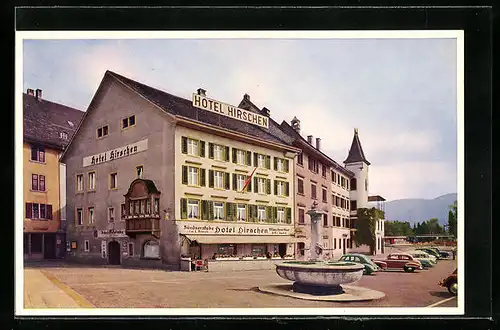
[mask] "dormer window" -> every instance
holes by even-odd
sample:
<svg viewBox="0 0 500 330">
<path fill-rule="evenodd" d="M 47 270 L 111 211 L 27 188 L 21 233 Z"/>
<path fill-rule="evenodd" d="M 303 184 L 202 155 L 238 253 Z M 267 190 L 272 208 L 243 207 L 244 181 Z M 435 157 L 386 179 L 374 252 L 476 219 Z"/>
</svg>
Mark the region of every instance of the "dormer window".
<svg viewBox="0 0 500 330">
<path fill-rule="evenodd" d="M 67 121 L 67 122 L 70 127 L 74 127 L 74 123 L 71 121 Z"/>
<path fill-rule="evenodd" d="M 67 133 L 63 132 L 60 132 L 59 135 L 61 139 L 67 140 L 68 138 L 68 137 Z"/>
</svg>

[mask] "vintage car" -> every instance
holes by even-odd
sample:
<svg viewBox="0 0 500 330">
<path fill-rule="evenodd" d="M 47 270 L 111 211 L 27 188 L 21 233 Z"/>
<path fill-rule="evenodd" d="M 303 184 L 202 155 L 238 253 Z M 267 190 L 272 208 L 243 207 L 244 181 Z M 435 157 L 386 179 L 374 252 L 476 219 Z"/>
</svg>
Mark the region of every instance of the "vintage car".
<svg viewBox="0 0 500 330">
<path fill-rule="evenodd" d="M 439 254 L 441 258 L 446 258 L 450 257 L 450 256 L 449 252 L 443 251 L 444 250 L 439 250 L 439 249 L 435 247 L 433 247 L 429 248 L 435 251 Z"/>
<path fill-rule="evenodd" d="M 421 263 L 424 268 L 433 267 L 436 262 L 430 259 L 430 255 L 422 251 L 416 250 L 414 251 L 406 251 L 406 253 L 410 254 L 410 255 Z"/>
<path fill-rule="evenodd" d="M 441 287 L 446 287 L 451 294 L 456 295 L 458 291 L 457 274 L 457 268 L 455 271 L 446 278 L 439 282 L 438 285 L 443 286 Z"/>
<path fill-rule="evenodd" d="M 385 260 L 378 260 L 385 262 L 388 270 L 395 269 L 401 269 L 407 272 L 414 272 L 415 270 L 419 270 L 423 269 L 422 264 L 408 253 L 390 253 Z"/>
<path fill-rule="evenodd" d="M 424 251 L 425 252 L 433 256 L 437 259 L 442 259 L 441 255 L 436 251 L 434 249 L 428 248 L 417 248 L 416 250 Z"/>
<path fill-rule="evenodd" d="M 338 260 L 341 261 L 348 261 L 362 264 L 366 267 L 365 268 L 363 272 L 364 275 L 369 275 L 382 269 L 370 259 L 370 258 L 365 255 L 354 253 L 350 253 L 352 254 L 345 254 Z M 381 266 L 383 267 L 382 263 Z"/>
</svg>

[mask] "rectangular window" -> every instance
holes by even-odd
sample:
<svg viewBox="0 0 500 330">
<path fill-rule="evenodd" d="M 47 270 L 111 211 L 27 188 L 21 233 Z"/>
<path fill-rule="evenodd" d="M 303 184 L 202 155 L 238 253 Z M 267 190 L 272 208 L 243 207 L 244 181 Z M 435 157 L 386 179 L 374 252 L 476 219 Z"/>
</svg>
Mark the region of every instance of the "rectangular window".
<svg viewBox="0 0 500 330">
<path fill-rule="evenodd" d="M 350 209 L 353 210 L 357 210 L 357 201 L 353 200 L 354 201 L 350 201 Z"/>
<path fill-rule="evenodd" d="M 316 199 L 317 197 L 316 190 L 316 186 L 315 184 L 311 184 L 311 198 Z"/>
<path fill-rule="evenodd" d="M 155 214 L 159 214 L 159 198 L 155 198 L 154 201 L 154 207 L 153 211 Z"/>
<path fill-rule="evenodd" d="M 31 160 L 34 161 L 38 162 L 45 163 L 45 151 L 43 146 L 36 146 L 32 145 L 31 148 Z"/>
<path fill-rule="evenodd" d="M 276 170 L 282 172 L 286 171 L 285 170 L 284 165 L 284 160 L 280 158 L 277 158 L 276 165 Z"/>
<path fill-rule="evenodd" d="M 323 214 L 323 225 L 324 227 L 328 227 L 328 214 Z"/>
<path fill-rule="evenodd" d="M 237 204 L 237 220 L 240 221 L 246 221 L 247 217 L 247 209 L 245 204 Z"/>
<path fill-rule="evenodd" d="M 43 175 L 39 175 L 39 191 L 44 192 L 45 190 L 45 176 Z"/>
<path fill-rule="evenodd" d="M 130 242 L 128 244 L 128 255 L 129 257 L 133 257 L 134 255 L 134 243 Z"/>
<path fill-rule="evenodd" d="M 189 166 L 188 169 L 188 185 L 197 186 L 199 186 L 199 168 Z"/>
<path fill-rule="evenodd" d="M 109 207 L 108 210 L 108 221 L 109 223 L 113 223 L 115 220 L 114 207 Z"/>
<path fill-rule="evenodd" d="M 96 175 L 94 171 L 88 173 L 88 190 L 91 191 L 95 190 L 96 180 Z"/>
<path fill-rule="evenodd" d="M 188 199 L 187 203 L 188 213 L 188 218 L 191 219 L 199 219 L 199 204 L 200 204 L 199 200 Z"/>
<path fill-rule="evenodd" d="M 189 139 L 187 141 L 187 153 L 190 155 L 194 155 L 199 156 L 199 150 L 198 148 L 199 144 L 199 140 Z"/>
<path fill-rule="evenodd" d="M 97 130 L 97 137 L 100 138 L 107 136 L 109 132 L 108 125 L 106 125 L 99 127 Z"/>
<path fill-rule="evenodd" d="M 84 188 L 83 183 L 83 174 L 78 174 L 76 177 L 76 191 L 78 192 L 82 192 Z"/>
<path fill-rule="evenodd" d="M 306 255 L 305 254 L 305 243 L 301 243 L 303 242 L 299 243 L 298 243 L 297 247 L 299 255 L 302 256 Z"/>
<path fill-rule="evenodd" d="M 122 121 L 122 129 L 135 125 L 135 115 L 133 115 L 127 118 L 124 118 Z"/>
<path fill-rule="evenodd" d="M 88 210 L 88 224 L 93 224 L 94 222 L 94 207 L 89 207 Z"/>
<path fill-rule="evenodd" d="M 335 180 L 336 176 L 334 171 L 332 169 L 331 171 L 331 180 L 334 184 L 335 182 Z"/>
<path fill-rule="evenodd" d="M 301 165 L 302 167 L 303 165 L 303 155 L 301 152 L 299 155 L 298 153 L 297 160 L 297 164 Z"/>
<path fill-rule="evenodd" d="M 236 162 L 237 164 L 246 165 L 246 151 L 238 149 L 236 151 Z"/>
<path fill-rule="evenodd" d="M 217 254 L 222 255 L 230 255 L 228 256 L 236 255 L 237 251 L 236 246 L 236 244 L 219 244 L 217 247 Z"/>
<path fill-rule="evenodd" d="M 323 187 L 322 190 L 322 201 L 325 203 L 327 203 L 327 189 Z"/>
<path fill-rule="evenodd" d="M 140 214 L 145 214 L 145 200 L 143 199 L 144 200 L 140 200 Z"/>
<path fill-rule="evenodd" d="M 282 207 L 278 207 L 277 210 L 277 222 L 280 223 L 285 223 L 285 209 Z"/>
<path fill-rule="evenodd" d="M 90 244 L 89 240 L 84 240 L 84 252 L 89 252 L 90 250 Z"/>
<path fill-rule="evenodd" d="M 237 177 L 237 190 L 240 191 L 243 189 L 245 182 L 246 176 L 244 175 L 238 174 Z"/>
<path fill-rule="evenodd" d="M 326 170 L 327 170 L 326 166 L 322 164 L 321 166 L 322 168 L 322 177 L 325 177 L 326 179 Z"/>
<path fill-rule="evenodd" d="M 121 221 L 124 221 L 125 220 L 126 212 L 126 204 L 124 203 L 122 204 L 121 205 Z"/>
<path fill-rule="evenodd" d="M 258 218 L 259 222 L 265 222 L 266 220 L 266 207 L 264 206 L 258 206 Z"/>
<path fill-rule="evenodd" d="M 48 218 L 47 215 L 46 205 L 44 204 L 39 204 L 40 215 L 39 213 L 40 220 L 41 219 L 46 219 Z"/>
<path fill-rule="evenodd" d="M 117 189 L 117 173 L 115 172 L 116 173 L 111 173 L 110 176 L 110 183 L 109 185 L 110 189 Z"/>
<path fill-rule="evenodd" d="M 257 178 L 258 193 L 261 194 L 266 194 L 266 179 L 264 178 L 259 178 L 261 177 Z"/>
<path fill-rule="evenodd" d="M 38 179 L 38 175 L 36 174 L 32 174 L 32 185 L 31 190 L 37 191 L 39 190 Z"/>
<path fill-rule="evenodd" d="M 147 215 L 151 214 L 151 200 L 148 198 L 146 201 L 146 214 L 149 214 Z"/>
<path fill-rule="evenodd" d="M 224 172 L 218 171 L 214 171 L 214 188 L 220 189 L 224 189 L 225 188 L 224 183 Z"/>
<path fill-rule="evenodd" d="M 83 209 L 81 208 L 77 208 L 76 212 L 77 214 L 76 213 L 77 219 L 77 225 L 83 225 Z"/>
<path fill-rule="evenodd" d="M 224 203 L 222 202 L 214 202 L 214 220 L 223 220 L 224 218 Z"/>
<path fill-rule="evenodd" d="M 252 244 L 251 249 L 251 255 L 255 256 L 264 255 L 265 255 L 266 249 L 265 250 L 265 245 L 258 245 Z"/>
<path fill-rule="evenodd" d="M 304 184 L 303 179 L 299 178 L 298 179 L 298 186 L 297 184 L 298 193 L 303 195 L 304 193 Z"/>
<path fill-rule="evenodd" d="M 262 168 L 266 168 L 266 156 L 261 154 L 258 154 L 257 157 L 257 167 Z"/>
<path fill-rule="evenodd" d="M 214 159 L 219 161 L 223 161 L 225 160 L 224 153 L 224 146 L 219 145 L 215 145 L 213 146 L 214 154 Z"/>
<path fill-rule="evenodd" d="M 140 204 L 138 200 L 137 200 L 133 202 L 134 204 L 134 214 L 139 215 L 140 213 Z"/>
<path fill-rule="evenodd" d="M 143 166 L 137 166 L 136 169 L 136 177 L 142 179 L 143 177 Z"/>
<path fill-rule="evenodd" d="M 305 210 L 303 208 L 299 208 L 298 211 L 298 218 L 299 218 L 298 220 L 299 224 L 304 224 L 305 222 Z"/>
</svg>

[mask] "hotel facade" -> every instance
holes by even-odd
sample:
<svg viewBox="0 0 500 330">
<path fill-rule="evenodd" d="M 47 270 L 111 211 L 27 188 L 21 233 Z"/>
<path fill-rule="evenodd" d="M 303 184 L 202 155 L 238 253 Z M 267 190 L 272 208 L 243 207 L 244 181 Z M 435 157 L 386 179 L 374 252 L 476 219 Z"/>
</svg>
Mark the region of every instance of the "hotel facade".
<svg viewBox="0 0 500 330">
<path fill-rule="evenodd" d="M 87 111 L 62 159 L 67 168 L 66 193 L 68 213 L 67 237 L 70 244 L 67 257 L 75 261 L 110 264 L 149 265 L 179 269 L 181 256 L 207 259 L 216 256 L 230 257 L 278 255 L 282 257 L 294 255 L 295 244 L 295 159 L 300 149 L 289 144 L 282 133 L 282 139 L 272 132 L 269 113 L 247 110 L 207 98 L 204 90 L 200 89 L 189 100 L 172 95 L 111 72 L 107 71 Z"/>
</svg>

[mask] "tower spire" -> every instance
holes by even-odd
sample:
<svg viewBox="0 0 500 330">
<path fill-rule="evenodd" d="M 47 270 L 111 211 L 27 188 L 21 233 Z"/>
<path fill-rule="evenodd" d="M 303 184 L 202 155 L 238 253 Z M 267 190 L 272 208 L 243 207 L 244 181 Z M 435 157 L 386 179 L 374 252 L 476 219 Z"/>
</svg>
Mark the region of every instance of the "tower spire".
<svg viewBox="0 0 500 330">
<path fill-rule="evenodd" d="M 358 133 L 358 128 L 354 128 L 354 135 L 348 156 L 344 162 L 344 164 L 346 164 L 358 162 L 364 162 L 368 165 L 370 165 L 370 163 L 366 158 L 363 151 L 359 138 Z"/>
</svg>

